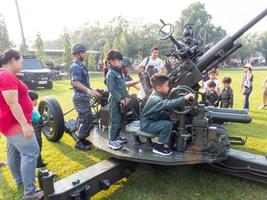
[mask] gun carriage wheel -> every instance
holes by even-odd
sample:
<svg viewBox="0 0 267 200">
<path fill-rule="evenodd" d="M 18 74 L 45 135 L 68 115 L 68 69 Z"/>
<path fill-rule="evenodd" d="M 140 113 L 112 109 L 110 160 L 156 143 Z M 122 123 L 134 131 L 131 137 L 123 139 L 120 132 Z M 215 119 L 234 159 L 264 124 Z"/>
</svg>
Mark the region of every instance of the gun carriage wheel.
<svg viewBox="0 0 267 200">
<path fill-rule="evenodd" d="M 39 103 L 38 110 L 41 116 L 44 121 L 44 125 L 42 129 L 42 131 L 47 139 L 50 141 L 54 142 L 58 142 L 62 137 L 64 133 L 64 116 L 60 105 L 56 99 L 52 97 L 46 97 Z"/>
</svg>

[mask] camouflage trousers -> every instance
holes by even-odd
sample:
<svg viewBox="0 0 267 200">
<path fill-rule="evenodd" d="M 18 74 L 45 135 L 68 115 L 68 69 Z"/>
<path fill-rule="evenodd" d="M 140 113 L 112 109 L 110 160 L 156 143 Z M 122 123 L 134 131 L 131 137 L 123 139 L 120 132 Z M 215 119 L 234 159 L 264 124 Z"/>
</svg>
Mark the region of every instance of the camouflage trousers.
<svg viewBox="0 0 267 200">
<path fill-rule="evenodd" d="M 91 130 L 93 126 L 93 119 L 91 109 L 90 100 L 90 96 L 87 94 L 83 93 L 75 92 L 72 99 L 73 99 L 73 102 L 78 115 L 78 136 L 80 139 L 84 139 L 89 136 Z"/>
</svg>

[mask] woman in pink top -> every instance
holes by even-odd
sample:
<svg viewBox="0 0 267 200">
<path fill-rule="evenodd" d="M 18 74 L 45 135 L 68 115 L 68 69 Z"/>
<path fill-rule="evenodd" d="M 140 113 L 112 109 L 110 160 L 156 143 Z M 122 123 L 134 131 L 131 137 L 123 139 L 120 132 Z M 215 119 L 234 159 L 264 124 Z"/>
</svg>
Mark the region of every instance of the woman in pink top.
<svg viewBox="0 0 267 200">
<path fill-rule="evenodd" d="M 15 76 L 22 68 L 22 61 L 18 52 L 14 50 L 10 49 L 4 52 L 0 56 L 0 132 L 6 136 L 8 145 L 7 154 L 8 165 L 15 180 L 18 185 L 24 185 L 24 199 L 41 199 L 43 195 L 43 192 L 35 189 L 35 171 L 38 155 L 39 157 L 39 147 L 31 125 L 32 105 L 30 97 L 28 95 L 28 87 Z"/>
</svg>

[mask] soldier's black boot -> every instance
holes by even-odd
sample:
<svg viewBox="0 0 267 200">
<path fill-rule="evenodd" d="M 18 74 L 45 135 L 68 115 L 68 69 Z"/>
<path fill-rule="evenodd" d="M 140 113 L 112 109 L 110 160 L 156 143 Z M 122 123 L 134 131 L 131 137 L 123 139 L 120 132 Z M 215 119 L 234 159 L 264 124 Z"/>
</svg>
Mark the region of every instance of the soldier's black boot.
<svg viewBox="0 0 267 200">
<path fill-rule="evenodd" d="M 87 151 L 91 150 L 91 147 L 88 145 L 86 143 L 84 139 L 79 139 L 76 143 L 75 148 L 80 150 Z"/>
<path fill-rule="evenodd" d="M 91 146 L 92 144 L 92 142 L 86 139 L 84 139 L 84 143 L 88 146 Z"/>
</svg>

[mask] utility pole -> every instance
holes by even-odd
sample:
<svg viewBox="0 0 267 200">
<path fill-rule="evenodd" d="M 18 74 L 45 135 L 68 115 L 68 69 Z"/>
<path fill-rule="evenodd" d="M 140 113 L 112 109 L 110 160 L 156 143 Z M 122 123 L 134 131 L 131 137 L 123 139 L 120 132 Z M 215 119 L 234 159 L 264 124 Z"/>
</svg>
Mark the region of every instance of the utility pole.
<svg viewBox="0 0 267 200">
<path fill-rule="evenodd" d="M 16 7 L 19 20 L 20 27 L 22 39 L 23 50 L 26 51 L 27 51 L 27 47 L 25 38 L 23 29 L 23 25 L 22 22 L 19 8 L 17 0 L 15 0 Z"/>
</svg>

